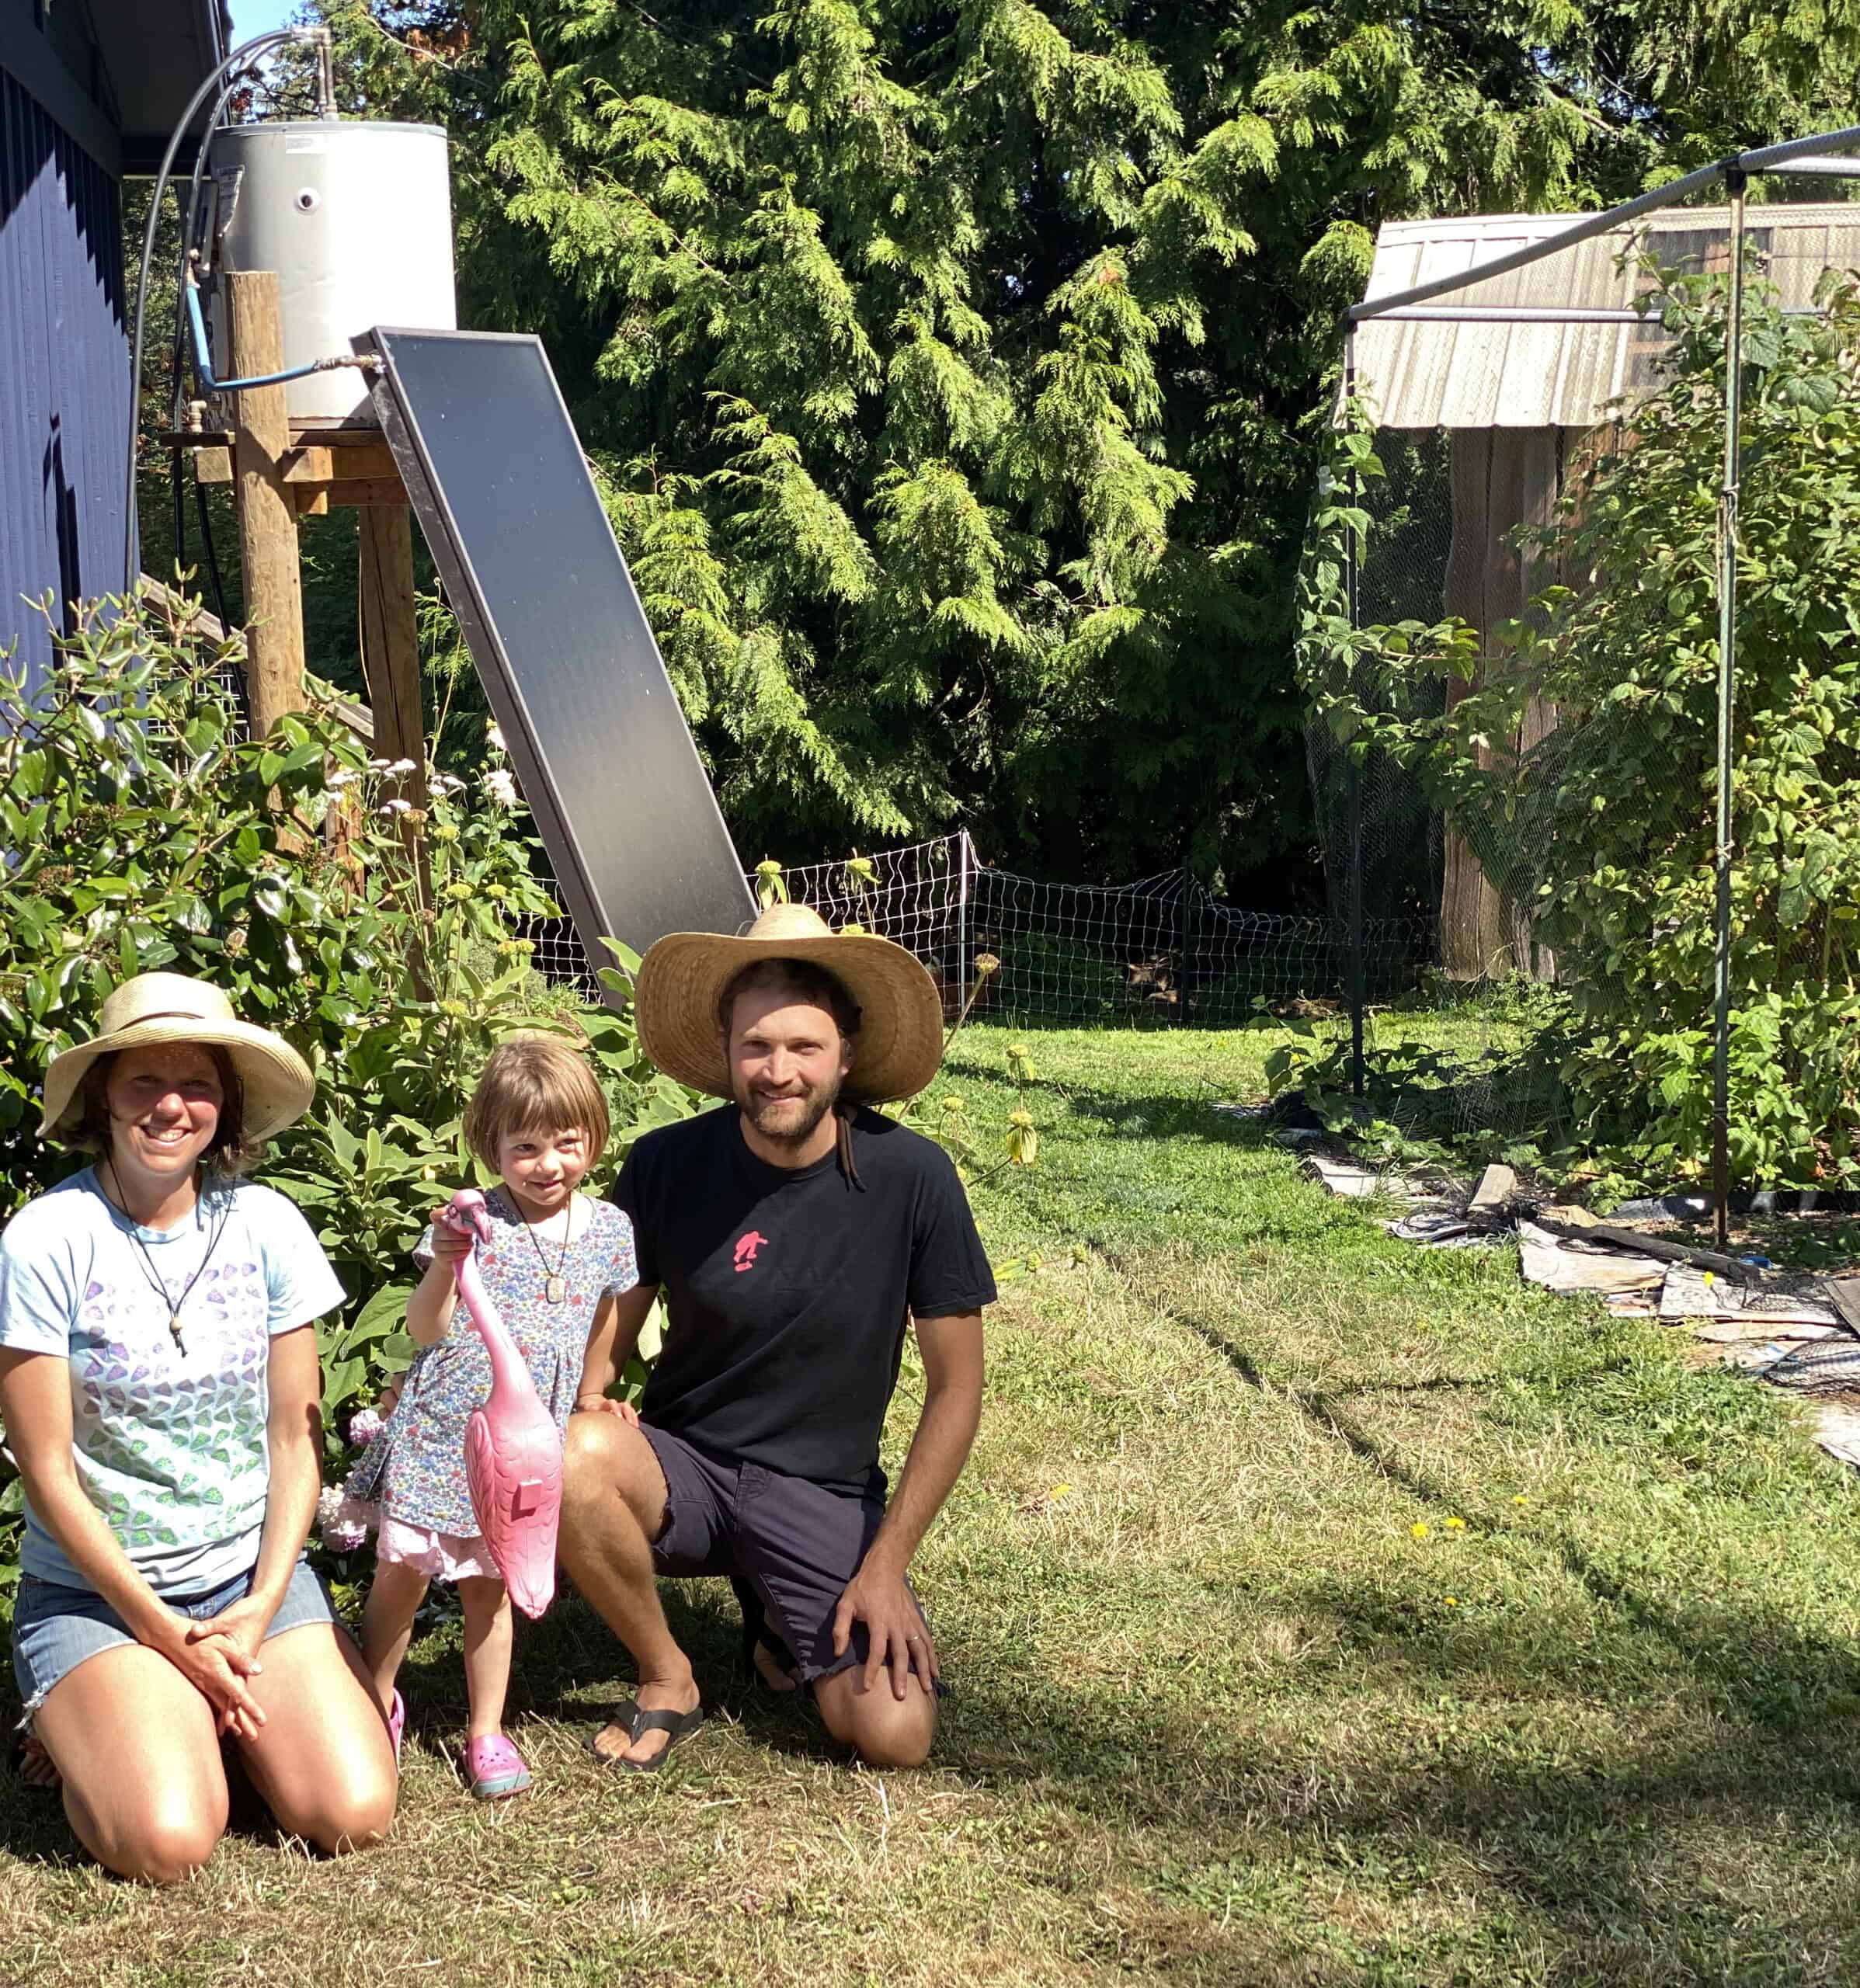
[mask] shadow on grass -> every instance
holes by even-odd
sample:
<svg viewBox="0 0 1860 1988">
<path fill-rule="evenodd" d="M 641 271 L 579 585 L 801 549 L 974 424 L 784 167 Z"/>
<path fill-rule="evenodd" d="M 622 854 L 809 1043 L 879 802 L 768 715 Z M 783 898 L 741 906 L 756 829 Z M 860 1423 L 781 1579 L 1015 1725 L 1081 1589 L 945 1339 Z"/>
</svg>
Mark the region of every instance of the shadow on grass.
<svg viewBox="0 0 1860 1988">
<path fill-rule="evenodd" d="M 1650 1599 L 1626 1580 L 1600 1565 L 1580 1542 L 1564 1532 L 1483 1507 L 1461 1486 L 1450 1486 L 1410 1465 L 1351 1415 L 1346 1403 L 1351 1395 L 1413 1392 L 1488 1385 L 1479 1377 L 1325 1389 L 1285 1385 L 1272 1380 L 1253 1354 L 1205 1322 L 1173 1310 L 1169 1315 L 1218 1353 L 1248 1387 L 1290 1399 L 1319 1431 L 1343 1444 L 1357 1459 L 1421 1503 L 1465 1517 L 1469 1527 L 1491 1534 L 1526 1534 L 1596 1600 L 1616 1610 L 1637 1628 L 1660 1637 L 1714 1694 L 1720 1710 L 1786 1733 L 1799 1728 L 1820 1698 L 1851 1708 L 1860 1687 L 1860 1658 L 1849 1643 L 1800 1637 L 1783 1617 L 1764 1618 L 1769 1635 L 1758 1645 L 1750 1641 L 1750 1618 L 1705 1607 L 1682 1614 Z M 1625 1360 L 1615 1357 L 1573 1375 L 1560 1369 L 1549 1378 L 1565 1392 L 1604 1382 L 1624 1370 Z M 1763 1648 L 1768 1660 L 1761 1670 L 1752 1669 L 1752 1649 Z M 1531 1375 L 1494 1376 L 1491 1385 L 1514 1385 Z M 1773 1653 L 1785 1657 L 1779 1674 Z"/>
<path fill-rule="evenodd" d="M 637 1672 L 631 1656 L 596 1614 L 565 1584 L 556 1605 L 541 1623 L 520 1622 L 506 1716 L 513 1726 L 527 1714 L 555 1721 L 589 1741 L 634 1688 Z M 727 1582 L 718 1579 L 662 1581 L 661 1590 L 671 1631 L 691 1659 L 709 1715 L 721 1714 L 771 1746 L 828 1758 L 841 1755 L 810 1710 L 756 1687 L 740 1660 L 739 1611 Z M 418 1649 L 403 1667 L 400 1686 L 409 1706 L 409 1733 L 438 1752 L 455 1749 L 464 1731 L 468 1704 L 462 1667 L 456 1646 L 449 1640 L 445 1646 Z"/>
<path fill-rule="evenodd" d="M 1321 1578 L 1274 1599 L 1308 1620 L 1329 1621 L 1348 1640 L 1345 1664 L 1288 1663 L 1313 1717 L 1288 1741 L 1249 1708 L 1227 1726 L 1215 1705 L 1076 1694 L 1063 1677 L 1029 1678 L 1005 1648 L 969 1653 L 937 1764 L 968 1781 L 1061 1809 L 1119 1840 L 1131 1884 L 1164 1903 L 1198 1907 L 1240 1955 L 1261 1922 L 1303 1921 L 1316 1952 L 1336 1953 L 1344 1971 L 1287 1976 L 1302 1980 L 1609 1983 L 1848 1980 L 1851 1966 L 1799 1967 L 1818 1939 L 1828 1955 L 1856 1938 L 1844 1886 L 1860 1858 L 1855 1656 L 1843 1642 L 1803 1635 L 1775 1611 L 1710 1605 L 1678 1617 L 1593 1568 L 1572 1541 L 1544 1541 L 1633 1631 L 1650 1632 L 1707 1687 L 1694 1719 L 1657 1683 L 1598 1705 L 1595 1742 L 1533 1743 L 1536 1707 L 1608 1689 L 1613 1673 L 1579 1628 L 1559 1634 L 1547 1613 L 1473 1630 L 1402 1607 L 1372 1586 Z M 1365 1924 L 1458 1918 L 1431 1953 L 1407 1935 L 1365 1938 Z M 1643 1731 L 1619 1736 L 1638 1712 Z"/>
</svg>

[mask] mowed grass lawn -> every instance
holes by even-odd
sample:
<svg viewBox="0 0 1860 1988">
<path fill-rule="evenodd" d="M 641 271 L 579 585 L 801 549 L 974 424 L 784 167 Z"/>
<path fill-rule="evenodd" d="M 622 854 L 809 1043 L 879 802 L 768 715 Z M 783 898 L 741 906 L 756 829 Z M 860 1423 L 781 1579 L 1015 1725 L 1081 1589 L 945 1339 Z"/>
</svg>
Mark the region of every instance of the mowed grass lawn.
<svg viewBox="0 0 1860 1988">
<path fill-rule="evenodd" d="M 318 1863 L 249 1823 L 194 1885 L 161 1896 L 105 1880 L 75 1856 L 56 1816 L 10 1785 L 0 1800 L 0 1982 L 148 1983 L 657 1981 L 784 1984 L 1848 1983 L 1860 1974 L 1860 1698 L 1854 1599 L 1860 1485 L 1811 1448 L 1778 1394 L 1696 1364 L 1683 1333 L 1524 1291 L 1511 1252 L 1425 1253 L 1386 1238 L 1368 1211 L 1326 1200 L 1264 1133 L 1212 1107 L 1261 1093 L 1268 1034 L 1026 1034 L 1042 1144 L 1037 1170 L 985 1183 L 977 1203 L 997 1257 L 1040 1256 L 993 1315 L 989 1405 L 975 1459 L 920 1564 L 954 1691 L 931 1768 L 878 1777 L 842 1764 L 806 1713 L 753 1698 L 735 1672 L 728 1594 L 691 1588 L 675 1604 L 716 1715 L 660 1778 L 610 1778 L 581 1749 L 626 1669 L 606 1632 L 576 1604 L 520 1635 L 515 1727 L 538 1774 L 534 1795 L 491 1809 L 468 1801 L 449 1763 L 464 1705 L 454 1628 L 415 1647 L 404 1804 L 393 1846 L 368 1858 Z M 1005 1030 L 977 1027 L 960 1040 L 943 1083 L 985 1126 L 1008 1108 Z M 918 1374 L 908 1360 L 890 1440 L 909 1437 Z"/>
</svg>

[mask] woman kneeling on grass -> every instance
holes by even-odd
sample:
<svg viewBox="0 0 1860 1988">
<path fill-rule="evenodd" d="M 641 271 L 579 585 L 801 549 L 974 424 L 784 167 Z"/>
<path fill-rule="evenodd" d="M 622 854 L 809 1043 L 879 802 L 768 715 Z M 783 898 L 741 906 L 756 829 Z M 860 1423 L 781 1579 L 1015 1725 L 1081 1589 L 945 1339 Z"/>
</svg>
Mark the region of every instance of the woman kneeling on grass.
<svg viewBox="0 0 1860 1988">
<path fill-rule="evenodd" d="M 342 1302 L 342 1291 L 300 1212 L 280 1194 L 238 1178 L 258 1142 L 301 1116 L 314 1093 L 311 1072 L 281 1038 L 237 1020 L 221 990 L 179 975 L 149 974 L 127 981 L 105 1001 L 98 1036 L 56 1057 L 47 1072 L 42 1135 L 91 1150 L 96 1163 L 21 1210 L 0 1237 L 0 1415 L 25 1486 L 26 1527 L 13 1625 L 14 1663 L 31 1733 L 22 1750 L 26 1778 L 48 1787 L 60 1778 L 71 1826 L 97 1859 L 117 1874 L 158 1882 L 179 1880 L 203 1865 L 226 1826 L 229 1799 L 221 1743 L 229 1740 L 282 1829 L 330 1852 L 371 1844 L 390 1826 L 398 1792 L 392 1748 L 359 1658 L 301 1554 L 320 1492 L 320 1377 L 315 1319 Z"/>
</svg>

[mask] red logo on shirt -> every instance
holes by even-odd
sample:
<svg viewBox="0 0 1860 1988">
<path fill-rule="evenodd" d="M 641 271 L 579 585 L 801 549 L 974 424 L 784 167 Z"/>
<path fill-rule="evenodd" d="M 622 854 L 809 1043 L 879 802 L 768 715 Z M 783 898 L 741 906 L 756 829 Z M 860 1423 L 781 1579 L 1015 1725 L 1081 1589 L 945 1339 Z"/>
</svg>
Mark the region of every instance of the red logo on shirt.
<svg viewBox="0 0 1860 1988">
<path fill-rule="evenodd" d="M 765 1245 L 768 1239 L 759 1232 L 752 1231 L 740 1239 L 734 1247 L 734 1267 L 737 1274 L 743 1274 L 753 1267 L 758 1249 Z"/>
</svg>

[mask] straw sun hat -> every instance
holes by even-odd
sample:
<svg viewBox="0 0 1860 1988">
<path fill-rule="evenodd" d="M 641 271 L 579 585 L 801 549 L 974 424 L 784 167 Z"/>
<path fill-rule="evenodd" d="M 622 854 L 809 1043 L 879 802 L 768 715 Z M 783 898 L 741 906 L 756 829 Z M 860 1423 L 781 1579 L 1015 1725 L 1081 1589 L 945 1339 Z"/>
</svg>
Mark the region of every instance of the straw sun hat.
<svg viewBox="0 0 1860 1988">
<path fill-rule="evenodd" d="M 638 974 L 634 1009 L 641 1046 L 659 1069 L 690 1087 L 726 1099 L 732 1096 L 728 1062 L 718 1026 L 718 1004 L 724 989 L 737 973 L 759 960 L 784 958 L 808 961 L 831 972 L 861 1010 L 861 1023 L 845 1089 L 848 1097 L 875 1103 L 913 1096 L 931 1082 L 940 1060 L 943 1038 L 941 999 L 929 972 L 907 950 L 875 934 L 833 932 L 816 912 L 803 905 L 778 904 L 763 911 L 742 937 L 702 933 L 673 933 L 661 938 L 647 952 Z"/>
<path fill-rule="evenodd" d="M 244 1137 L 256 1143 L 280 1131 L 302 1115 L 314 1097 L 315 1078 L 301 1056 L 276 1034 L 237 1019 L 226 993 L 208 982 L 176 974 L 154 972 L 130 978 L 116 988 L 102 1005 L 96 1036 L 59 1054 L 46 1070 L 40 1137 L 54 1137 L 75 1131 L 82 1112 L 81 1085 L 86 1072 L 101 1055 L 156 1044 L 185 1044 L 218 1047 L 226 1052 L 244 1089 Z"/>
</svg>

